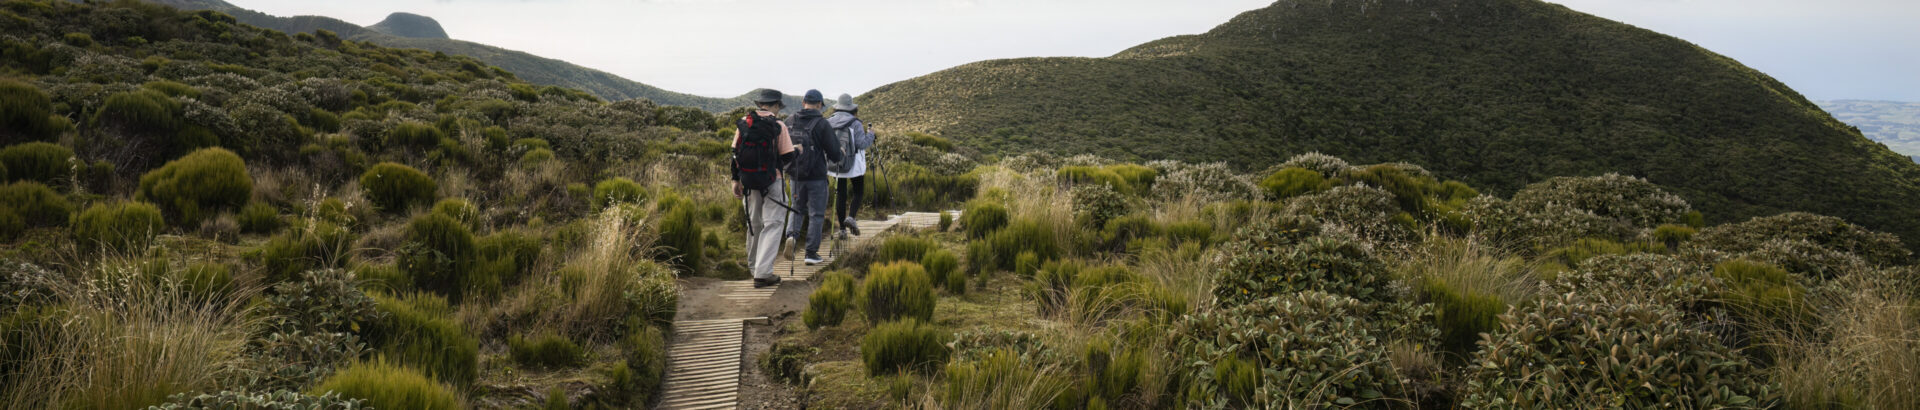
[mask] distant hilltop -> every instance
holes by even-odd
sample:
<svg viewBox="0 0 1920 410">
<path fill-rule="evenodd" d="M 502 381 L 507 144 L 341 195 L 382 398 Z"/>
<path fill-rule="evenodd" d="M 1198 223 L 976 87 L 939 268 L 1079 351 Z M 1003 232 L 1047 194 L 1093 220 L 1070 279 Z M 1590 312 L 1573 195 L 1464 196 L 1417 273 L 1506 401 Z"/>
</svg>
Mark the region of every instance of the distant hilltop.
<svg viewBox="0 0 1920 410">
<path fill-rule="evenodd" d="M 366 28 L 374 31 L 396 36 L 410 38 L 447 39 L 450 38 L 441 25 L 435 20 L 430 17 L 409 13 L 398 12 L 390 14 L 385 20 Z"/>
</svg>

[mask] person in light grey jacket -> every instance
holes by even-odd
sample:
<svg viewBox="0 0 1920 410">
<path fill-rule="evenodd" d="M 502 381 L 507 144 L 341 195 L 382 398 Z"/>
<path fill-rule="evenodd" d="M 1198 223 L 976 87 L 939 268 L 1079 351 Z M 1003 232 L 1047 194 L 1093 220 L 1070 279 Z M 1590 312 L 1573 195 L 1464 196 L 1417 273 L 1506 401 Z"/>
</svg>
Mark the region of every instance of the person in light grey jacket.
<svg viewBox="0 0 1920 410">
<path fill-rule="evenodd" d="M 828 174 L 837 180 L 835 196 L 836 220 L 842 225 L 839 231 L 842 238 L 860 235 L 857 223 L 857 215 L 864 199 L 864 188 L 867 170 L 866 151 L 872 147 L 875 137 L 857 116 L 858 106 L 851 95 L 841 94 L 833 107 L 836 112 L 828 118 L 829 125 L 834 129 L 836 137 L 846 135 L 851 146 L 842 148 L 851 153 L 851 158 L 843 159 L 843 164 L 836 169 L 830 168 Z"/>
</svg>

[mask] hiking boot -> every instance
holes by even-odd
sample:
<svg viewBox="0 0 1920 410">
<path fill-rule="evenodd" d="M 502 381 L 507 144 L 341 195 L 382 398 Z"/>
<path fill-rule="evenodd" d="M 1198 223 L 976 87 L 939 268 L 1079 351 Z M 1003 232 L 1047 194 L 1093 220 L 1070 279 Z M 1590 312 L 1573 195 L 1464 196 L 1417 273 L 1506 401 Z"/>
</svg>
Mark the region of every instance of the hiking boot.
<svg viewBox="0 0 1920 410">
<path fill-rule="evenodd" d="M 848 231 L 850 231 L 853 236 L 859 236 L 860 234 L 856 219 L 850 216 L 843 220 L 843 224 Z"/>
<path fill-rule="evenodd" d="M 755 289 L 773 286 L 777 286 L 781 283 L 782 279 L 776 275 L 772 277 L 764 278 L 756 278 L 753 280 Z"/>
<path fill-rule="evenodd" d="M 813 266 L 824 262 L 823 258 L 818 255 L 810 255 L 805 258 L 804 263 L 808 266 Z"/>
</svg>

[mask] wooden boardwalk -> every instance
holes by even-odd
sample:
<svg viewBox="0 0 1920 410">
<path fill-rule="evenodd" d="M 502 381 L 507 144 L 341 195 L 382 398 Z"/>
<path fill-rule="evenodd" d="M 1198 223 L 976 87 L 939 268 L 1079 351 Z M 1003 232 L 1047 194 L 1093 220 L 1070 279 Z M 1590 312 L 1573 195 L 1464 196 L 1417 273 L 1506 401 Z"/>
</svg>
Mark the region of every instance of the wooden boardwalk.
<svg viewBox="0 0 1920 410">
<path fill-rule="evenodd" d="M 750 321 L 767 321 L 765 317 L 744 317 L 729 319 L 676 321 L 674 342 L 669 351 L 669 364 L 658 409 L 733 409 L 738 407 L 740 373 L 743 369 L 745 325 Z M 840 251 L 876 237 L 887 231 L 903 224 L 912 230 L 938 225 L 938 213 L 908 213 L 895 216 L 885 221 L 859 221 L 861 235 L 840 242 L 837 249 L 830 243 L 822 243 L 821 255 L 826 262 L 808 267 L 798 258 L 790 260 L 783 257 L 776 260 L 775 273 L 783 278 L 783 286 L 754 289 L 750 280 L 724 282 L 721 297 L 733 302 L 740 312 L 748 312 L 771 299 L 779 289 L 806 282 L 832 262 Z"/>
</svg>

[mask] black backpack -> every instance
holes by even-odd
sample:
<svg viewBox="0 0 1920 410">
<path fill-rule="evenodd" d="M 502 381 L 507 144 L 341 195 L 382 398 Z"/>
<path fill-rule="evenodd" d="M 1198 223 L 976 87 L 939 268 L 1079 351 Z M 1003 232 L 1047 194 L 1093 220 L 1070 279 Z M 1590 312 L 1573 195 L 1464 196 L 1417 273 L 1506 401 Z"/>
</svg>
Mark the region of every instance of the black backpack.
<svg viewBox="0 0 1920 410">
<path fill-rule="evenodd" d="M 734 145 L 733 158 L 733 170 L 735 177 L 748 191 L 766 191 L 773 185 L 779 170 L 779 154 L 778 140 L 783 128 L 776 117 L 762 116 L 757 112 L 751 112 L 735 124 L 740 133 Z"/>
<path fill-rule="evenodd" d="M 796 180 L 806 180 L 817 177 L 819 172 L 826 168 L 821 164 L 828 159 L 812 132 L 815 121 L 822 121 L 826 119 L 815 116 L 811 117 L 802 117 L 799 113 L 790 117 L 789 134 L 796 147 L 801 149 L 800 154 L 788 166 L 788 175 Z"/>
</svg>

